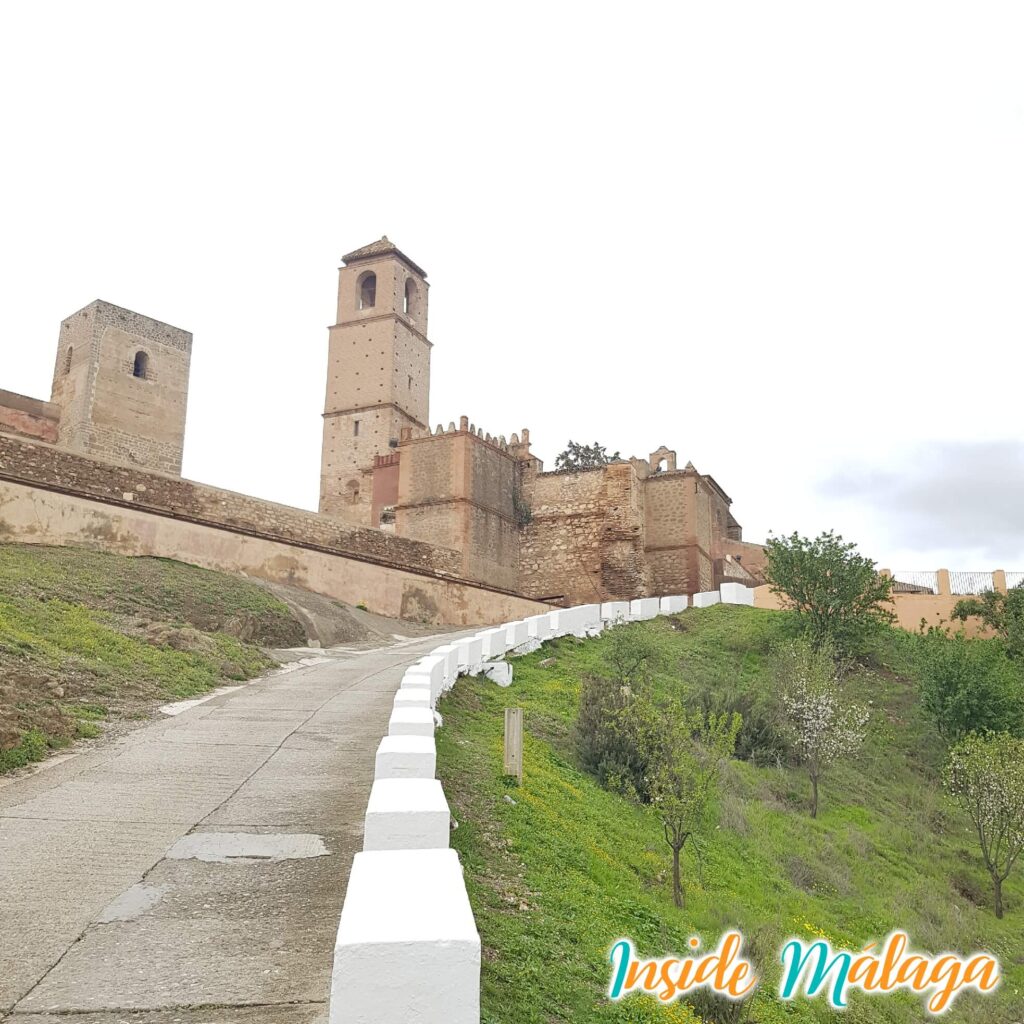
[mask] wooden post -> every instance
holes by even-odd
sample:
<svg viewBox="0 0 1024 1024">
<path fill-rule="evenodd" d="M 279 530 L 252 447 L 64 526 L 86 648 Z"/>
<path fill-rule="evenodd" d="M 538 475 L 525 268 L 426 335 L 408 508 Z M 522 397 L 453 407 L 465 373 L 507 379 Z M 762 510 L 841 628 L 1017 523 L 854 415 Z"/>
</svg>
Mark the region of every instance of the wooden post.
<svg viewBox="0 0 1024 1024">
<path fill-rule="evenodd" d="M 523 779 L 523 710 L 519 708 L 505 708 L 504 735 L 504 774 L 509 775 L 515 775 L 520 785 Z"/>
</svg>

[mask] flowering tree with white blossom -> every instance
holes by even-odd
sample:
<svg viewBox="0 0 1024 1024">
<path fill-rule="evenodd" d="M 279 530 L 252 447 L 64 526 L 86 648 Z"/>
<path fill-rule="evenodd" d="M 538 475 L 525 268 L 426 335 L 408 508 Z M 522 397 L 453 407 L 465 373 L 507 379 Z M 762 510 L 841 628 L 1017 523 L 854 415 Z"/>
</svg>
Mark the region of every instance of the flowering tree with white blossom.
<svg viewBox="0 0 1024 1024">
<path fill-rule="evenodd" d="M 943 775 L 947 789 L 968 813 L 980 844 L 983 860 L 993 882 L 995 917 L 1002 918 L 1004 913 L 1002 887 L 1024 849 L 1024 742 L 1004 732 L 986 736 L 970 735 L 952 749 Z"/>
<path fill-rule="evenodd" d="M 854 754 L 862 745 L 869 714 L 867 707 L 844 700 L 842 693 L 832 649 L 826 644 L 816 649 L 808 642 L 796 642 L 779 652 L 778 673 L 782 687 L 782 702 L 794 748 L 800 763 L 807 770 L 812 786 L 811 817 L 816 819 L 819 802 L 819 783 L 827 767 L 839 759 Z"/>
</svg>

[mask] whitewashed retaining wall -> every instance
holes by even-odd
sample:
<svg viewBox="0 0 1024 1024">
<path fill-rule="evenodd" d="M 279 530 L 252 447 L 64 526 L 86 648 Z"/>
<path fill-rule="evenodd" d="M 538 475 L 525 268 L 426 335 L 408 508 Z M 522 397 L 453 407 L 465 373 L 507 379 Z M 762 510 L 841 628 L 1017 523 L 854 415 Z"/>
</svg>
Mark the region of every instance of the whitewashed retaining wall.
<svg viewBox="0 0 1024 1024">
<path fill-rule="evenodd" d="M 366 812 L 363 851 L 353 861 L 335 948 L 329 1024 L 479 1024 L 480 944 L 457 854 L 449 849 L 450 813 L 440 782 L 436 781 L 435 710 L 438 699 L 462 675 L 487 674 L 511 679 L 511 665 L 495 673 L 496 663 L 510 652 L 532 650 L 545 640 L 568 635 L 587 637 L 619 624 L 673 614 L 689 607 L 686 595 L 576 606 L 487 629 L 472 637 L 439 647 L 407 670 L 397 692 L 387 734 L 376 752 L 375 779 Z M 753 605 L 753 590 L 730 582 L 716 592 L 694 595 L 694 608 L 720 603 Z"/>
</svg>

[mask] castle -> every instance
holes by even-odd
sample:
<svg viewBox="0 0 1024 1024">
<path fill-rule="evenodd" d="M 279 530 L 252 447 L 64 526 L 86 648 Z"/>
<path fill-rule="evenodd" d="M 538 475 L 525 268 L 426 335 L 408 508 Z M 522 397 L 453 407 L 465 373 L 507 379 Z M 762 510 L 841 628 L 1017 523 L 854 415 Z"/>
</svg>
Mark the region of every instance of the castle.
<svg viewBox="0 0 1024 1024">
<path fill-rule="evenodd" d="M 529 431 L 493 437 L 464 417 L 429 427 L 430 354 L 427 273 L 385 237 L 342 257 L 336 320 L 330 331 L 318 515 L 180 479 L 192 338 L 187 332 L 103 301 L 94 302 L 62 322 L 49 403 L 0 390 L 0 538 L 55 543 L 85 543 L 133 553 L 172 554 L 216 568 L 287 580 L 350 601 L 359 588 L 380 595 L 378 610 L 451 622 L 470 621 L 492 593 L 526 605 L 569 604 L 711 590 L 725 580 L 759 583 L 764 549 L 744 542 L 727 494 L 712 476 L 676 464 L 676 453 L 662 446 L 646 459 L 617 460 L 590 469 L 548 472 L 531 452 Z M 389 576 L 367 577 L 366 562 L 404 574 L 397 592 Z M 170 518 L 215 533 L 187 534 L 151 520 Z M 240 542 L 238 536 L 287 547 L 287 556 Z M 407 580 L 409 574 L 447 582 L 445 588 Z"/>
</svg>

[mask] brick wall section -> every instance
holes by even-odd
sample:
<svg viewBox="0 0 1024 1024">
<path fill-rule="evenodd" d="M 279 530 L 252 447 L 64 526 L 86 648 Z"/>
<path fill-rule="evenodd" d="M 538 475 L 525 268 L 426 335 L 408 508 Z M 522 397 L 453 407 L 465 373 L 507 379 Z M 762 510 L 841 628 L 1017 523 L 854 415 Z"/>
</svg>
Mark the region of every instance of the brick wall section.
<svg viewBox="0 0 1024 1024">
<path fill-rule="evenodd" d="M 0 433 L 0 478 L 201 523 L 240 533 L 446 578 L 461 579 L 461 556 L 454 551 L 375 530 L 350 527 L 320 515 L 169 476 L 101 461 Z"/>
<path fill-rule="evenodd" d="M 18 435 L 55 444 L 58 438 L 60 413 L 59 409 L 50 403 L 0 389 L 0 429 Z"/>
</svg>

